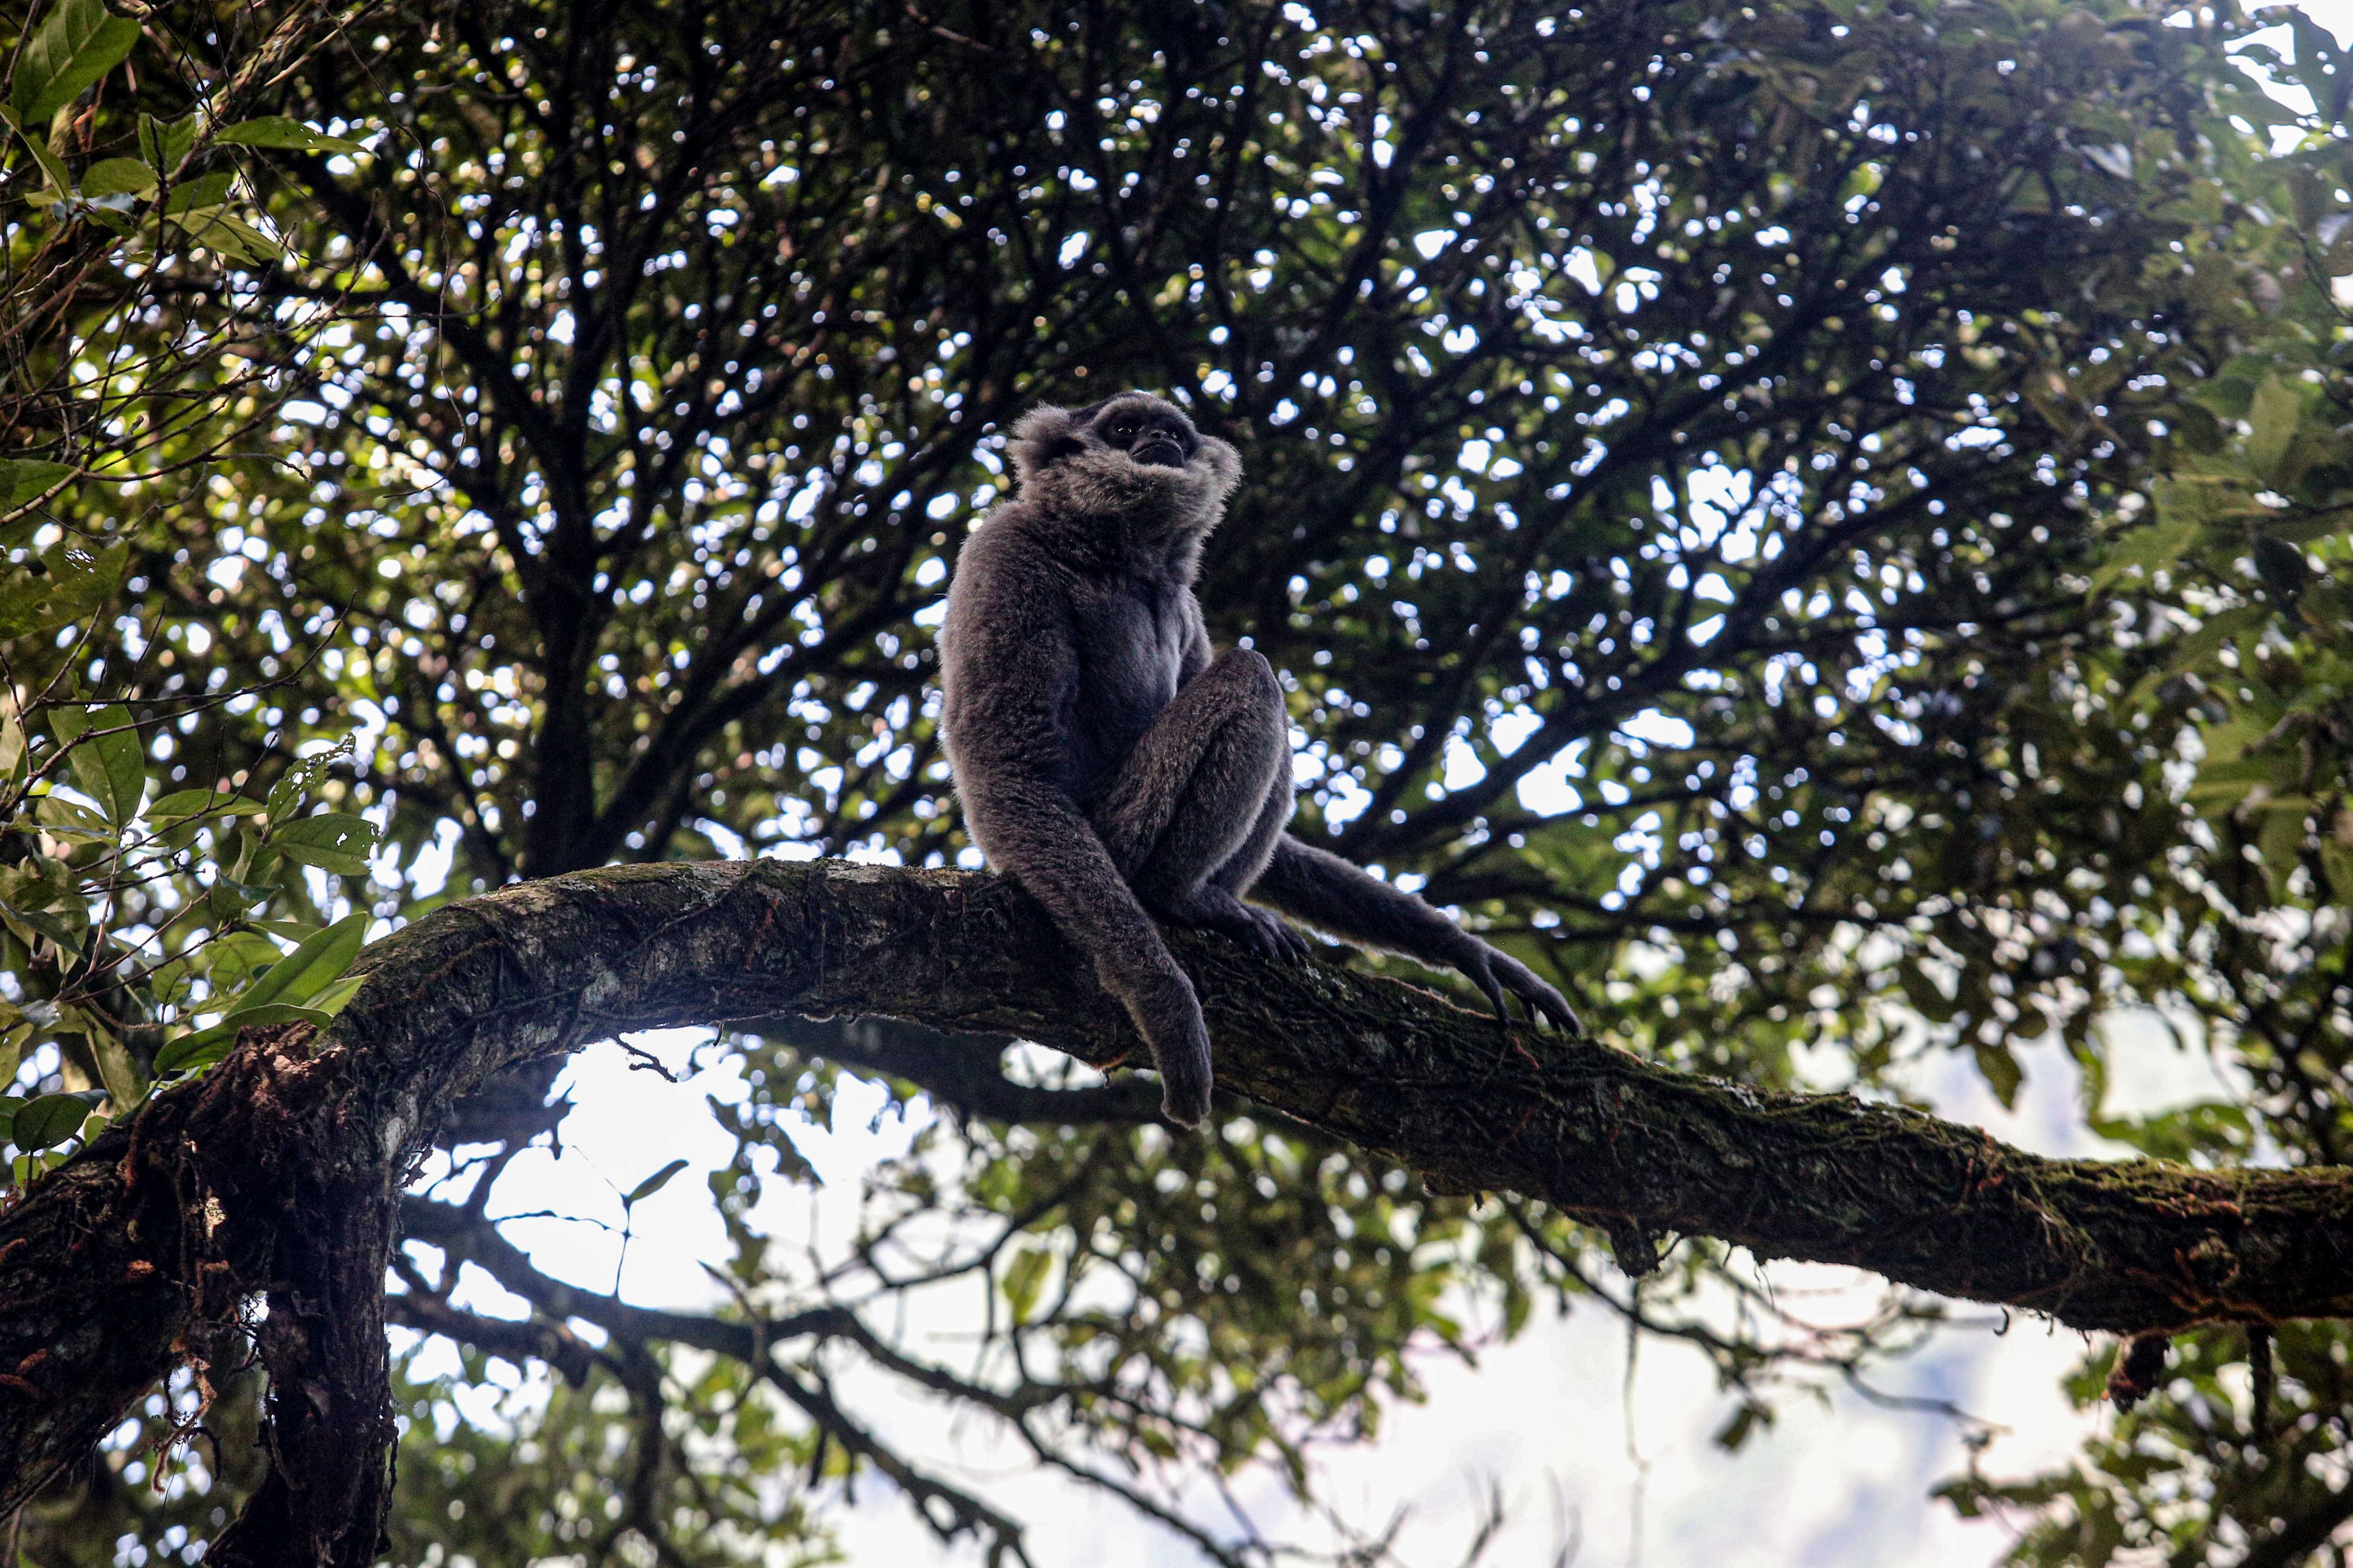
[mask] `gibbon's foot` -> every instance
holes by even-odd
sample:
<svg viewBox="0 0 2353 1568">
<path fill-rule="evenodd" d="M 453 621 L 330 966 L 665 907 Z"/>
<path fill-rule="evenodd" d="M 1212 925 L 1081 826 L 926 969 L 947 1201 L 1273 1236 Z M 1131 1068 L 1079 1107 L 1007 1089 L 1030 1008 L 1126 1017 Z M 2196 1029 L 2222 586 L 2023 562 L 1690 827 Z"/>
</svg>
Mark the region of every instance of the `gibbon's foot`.
<svg viewBox="0 0 2353 1568">
<path fill-rule="evenodd" d="M 1163 1083 L 1162 1114 L 1168 1121 L 1186 1128 L 1197 1127 L 1208 1114 L 1213 1084 L 1208 1039 L 1197 996 L 1189 981 L 1171 961 L 1165 971 L 1142 974 L 1127 984 L 1113 986 L 1149 1046 Z"/>
<path fill-rule="evenodd" d="M 1173 921 L 1226 936 L 1271 962 L 1292 964 L 1303 962 L 1312 951 L 1305 939 L 1272 911 L 1240 901 L 1222 888 L 1208 884 L 1179 898 L 1161 901 L 1161 911 Z"/>
<path fill-rule="evenodd" d="M 1307 939 L 1275 913 L 1249 904 L 1240 906 L 1251 923 L 1251 934 L 1238 938 L 1251 945 L 1271 960 L 1291 965 L 1304 963 L 1312 954 L 1313 949 Z"/>
<path fill-rule="evenodd" d="M 1186 1017 L 1168 1020 L 1166 1033 L 1155 1032 L 1152 1041 L 1154 1054 L 1163 1082 L 1162 1115 L 1168 1121 L 1186 1129 L 1197 1128 L 1208 1115 L 1213 1084 L 1206 1027 L 1196 1005 Z"/>
<path fill-rule="evenodd" d="M 1532 1022 L 1549 1023 L 1577 1038 L 1586 1036 L 1581 1022 L 1564 996 L 1519 961 L 1473 938 L 1473 950 L 1456 962 L 1456 966 L 1478 984 L 1505 1026 L 1511 1022 L 1505 993 L 1521 997 Z"/>
</svg>

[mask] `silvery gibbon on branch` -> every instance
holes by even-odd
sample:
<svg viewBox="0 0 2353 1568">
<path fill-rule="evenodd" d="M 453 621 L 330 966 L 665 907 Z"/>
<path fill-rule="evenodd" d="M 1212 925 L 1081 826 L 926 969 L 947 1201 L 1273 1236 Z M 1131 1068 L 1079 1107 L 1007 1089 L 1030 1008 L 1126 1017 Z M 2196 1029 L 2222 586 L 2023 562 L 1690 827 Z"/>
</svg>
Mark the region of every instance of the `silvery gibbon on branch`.
<svg viewBox="0 0 2353 1568">
<path fill-rule="evenodd" d="M 1430 905 L 1284 833 L 1293 810 L 1293 762 L 1283 696 L 1265 657 L 1240 647 L 1213 658 L 1194 587 L 1201 548 L 1240 476 L 1239 455 L 1159 397 L 1130 391 L 1078 411 L 1039 406 L 1015 424 L 1011 450 L 1018 491 L 970 536 L 958 559 L 941 638 L 944 743 L 970 835 L 991 865 L 1016 877 L 1089 958 L 1151 1047 L 1163 1079 L 1165 1115 L 1189 1126 L 1207 1114 L 1212 1088 L 1208 1042 L 1196 991 L 1155 928 L 1154 916 L 1223 933 L 1272 960 L 1301 961 L 1308 945 L 1264 904 L 1333 934 L 1462 971 L 1504 1014 L 1507 991 L 1554 1025 L 1581 1032 L 1563 995 L 1524 965 L 1461 929 Z"/>
</svg>

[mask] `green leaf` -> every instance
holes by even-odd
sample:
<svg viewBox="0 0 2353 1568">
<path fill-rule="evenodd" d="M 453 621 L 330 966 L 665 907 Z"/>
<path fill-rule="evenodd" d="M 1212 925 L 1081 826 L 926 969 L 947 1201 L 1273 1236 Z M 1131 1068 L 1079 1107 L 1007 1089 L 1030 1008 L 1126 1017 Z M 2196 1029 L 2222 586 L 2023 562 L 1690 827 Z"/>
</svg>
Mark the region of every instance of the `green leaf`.
<svg viewBox="0 0 2353 1568">
<path fill-rule="evenodd" d="M 1955 1003 L 1947 998 L 1931 976 L 1914 964 L 1898 965 L 1895 972 L 1898 984 L 1912 1008 L 1932 1022 L 1940 1022 L 1950 1019 L 1956 1010 Z"/>
<path fill-rule="evenodd" d="M 168 1041 L 155 1055 L 153 1066 L 159 1079 L 182 1072 L 211 1067 L 225 1058 L 234 1042 L 234 1030 L 216 1025 Z"/>
<path fill-rule="evenodd" d="M 381 831 L 364 819 L 347 814 L 326 814 L 295 820 L 272 829 L 268 842 L 290 860 L 343 875 L 365 875 L 370 868 L 369 858 Z"/>
<path fill-rule="evenodd" d="M 2222 647 L 2267 625 L 2273 614 L 2266 605 L 2249 605 L 2211 615 L 2198 630 L 2177 641 L 2171 668 L 2177 672 L 2197 666 L 2217 654 Z"/>
<path fill-rule="evenodd" d="M 1052 1259 L 1052 1254 L 1044 1247 L 1029 1247 L 1017 1253 L 1001 1283 L 1001 1289 L 1016 1322 L 1026 1322 L 1035 1307 Z"/>
<path fill-rule="evenodd" d="M 218 213 L 201 224 L 179 219 L 180 225 L 196 242 L 239 261 L 257 264 L 269 261 L 284 256 L 284 248 L 280 241 L 243 219 Z"/>
<path fill-rule="evenodd" d="M 2164 522 L 2136 531 L 2114 550 L 2092 578 L 2091 592 L 2096 595 L 2130 569 L 2137 568 L 2147 576 L 2177 561 L 2197 537 L 2198 523 L 2189 521 Z"/>
<path fill-rule="evenodd" d="M 140 160 L 124 157 L 104 159 L 85 170 L 79 186 L 80 193 L 85 198 L 95 199 L 120 194 L 145 197 L 157 188 L 158 181 L 154 172 Z"/>
<path fill-rule="evenodd" d="M 14 773 L 26 754 L 26 739 L 23 728 L 13 715 L 0 713 L 0 784 L 5 784 Z"/>
<path fill-rule="evenodd" d="M 13 1142 L 15 1118 L 26 1102 L 26 1098 L 20 1096 L 0 1096 L 0 1142 Z"/>
<path fill-rule="evenodd" d="M 263 905 L 275 896 L 276 889 L 269 886 L 240 881 L 216 868 L 215 877 L 206 889 L 206 897 L 209 910 L 216 921 L 226 922 L 243 918 L 248 910 Z"/>
<path fill-rule="evenodd" d="M 289 116 L 268 116 L 238 122 L 217 132 L 216 140 L 224 143 L 256 147 L 356 153 L 367 151 L 360 142 L 319 132 Z"/>
<path fill-rule="evenodd" d="M 74 945 L 88 924 L 88 908 L 69 881 L 64 884 L 26 868 L 0 878 L 0 922 L 29 945 L 36 937 L 45 937 L 63 946 Z"/>
<path fill-rule="evenodd" d="M 0 585 L 0 637 L 10 637 L 50 630 L 83 619 L 112 597 L 128 566 L 128 544 L 93 552 L 79 542 L 68 540 L 37 557 L 38 569 L 16 568 Z"/>
<path fill-rule="evenodd" d="M 10 1140 L 21 1150 L 33 1152 L 60 1144 L 79 1132 L 91 1110 L 107 1096 L 101 1089 L 43 1095 L 32 1100 L 15 1113 Z"/>
<path fill-rule="evenodd" d="M 311 996 L 306 1004 L 311 1009 L 330 1017 L 337 1016 L 364 984 L 365 976 L 347 974 L 332 982 Z"/>
<path fill-rule="evenodd" d="M 2292 603 L 2310 582 L 2313 574 L 2302 549 L 2285 540 L 2263 534 L 2253 541 L 2250 552 L 2263 583 L 2284 601 Z"/>
<path fill-rule="evenodd" d="M 90 1025 L 84 1032 L 103 1083 L 118 1114 L 131 1110 L 143 1098 L 146 1083 L 121 1041 L 92 1021 L 84 1020 Z"/>
<path fill-rule="evenodd" d="M 303 802 L 325 781 L 335 763 L 350 759 L 353 755 L 354 737 L 347 733 L 330 746 L 297 758 L 273 786 L 267 798 L 267 811 L 272 825 L 281 825 L 296 817 Z"/>
<path fill-rule="evenodd" d="M 237 1036 L 242 1028 L 301 1022 L 322 1027 L 330 1021 L 330 1016 L 319 1010 L 288 1004 L 271 1004 L 237 1010 L 207 1027 L 171 1040 L 155 1054 L 155 1069 L 157 1077 L 212 1066 L 224 1058 L 234 1047 Z"/>
<path fill-rule="evenodd" d="M 2319 855 L 2337 904 L 2353 907 L 2353 849 L 2331 837 L 2324 837 L 2319 847 Z"/>
<path fill-rule="evenodd" d="M 99 814 L 53 793 L 44 793 L 35 803 L 35 817 L 41 826 L 56 837 L 85 843 L 114 843 L 118 836 Z"/>
<path fill-rule="evenodd" d="M 20 460 L 0 461 L 0 511 L 12 510 L 35 500 L 72 477 L 78 471 L 69 465 L 46 461 Z"/>
<path fill-rule="evenodd" d="M 1714 1442 L 1725 1451 L 1737 1451 L 1759 1427 L 1769 1427 L 1774 1423 L 1774 1415 L 1769 1407 L 1755 1402 L 1745 1402 L 1715 1435 Z"/>
<path fill-rule="evenodd" d="M 22 139 L 43 172 L 47 185 L 61 196 L 72 189 L 71 182 L 63 164 L 40 138 L 26 132 L 16 117 L 5 110 L 0 110 L 0 123 L 5 123 Z"/>
<path fill-rule="evenodd" d="M 690 1163 L 687 1160 L 681 1158 L 671 1161 L 637 1184 L 623 1198 L 624 1207 L 633 1207 L 638 1203 L 658 1192 Z"/>
<path fill-rule="evenodd" d="M 98 804 L 108 823 L 119 828 L 136 816 L 147 783 L 143 746 L 130 712 L 119 705 L 99 710 L 60 709 L 52 718 L 52 728 L 61 744 L 70 747 L 70 761 L 78 785 Z"/>
<path fill-rule="evenodd" d="M 2259 851 L 2276 901 L 2285 900 L 2287 877 L 2301 864 L 2310 802 L 2302 798 L 2270 802 L 2259 836 Z"/>
<path fill-rule="evenodd" d="M 1975 1058 L 1980 1072 L 2001 1104 L 2006 1108 L 2013 1107 L 2022 1081 L 2022 1068 L 2007 1046 L 1979 1044 L 1973 1047 Z"/>
<path fill-rule="evenodd" d="M 319 928 L 316 924 L 291 921 L 257 919 L 249 922 L 255 930 L 297 945 L 310 939 Z"/>
<path fill-rule="evenodd" d="M 190 213 L 193 209 L 219 207 L 227 200 L 234 180 L 233 174 L 224 172 L 208 175 L 174 186 L 166 200 L 165 212 L 175 215 Z"/>
<path fill-rule="evenodd" d="M 142 113 L 138 132 L 141 154 L 157 174 L 168 175 L 175 171 L 194 143 L 198 129 L 195 116 L 192 113 L 168 124 Z"/>
<path fill-rule="evenodd" d="M 267 262 L 283 255 L 283 247 L 275 239 L 221 205 L 207 205 L 171 215 L 169 220 L 198 245 L 208 247 L 230 261 L 251 264 Z"/>
<path fill-rule="evenodd" d="M 190 820 L 211 816 L 258 816 L 265 809 L 260 803 L 213 789 L 201 788 L 172 792 L 151 803 L 149 816 L 158 822 Z"/>
<path fill-rule="evenodd" d="M 2254 393 L 2248 417 L 2252 431 L 2247 442 L 2248 461 L 2259 479 L 2268 479 L 2279 466 L 2295 434 L 2302 410 L 2302 399 L 2295 390 L 2274 374 L 2266 376 Z"/>
<path fill-rule="evenodd" d="M 318 1009 L 292 1004 L 273 1003 L 257 1006 L 244 1007 L 220 1021 L 233 1032 L 250 1026 L 274 1026 L 300 1022 L 321 1027 L 330 1021 L 329 1016 Z"/>
<path fill-rule="evenodd" d="M 237 1013 L 271 1004 L 305 1002 L 346 973 L 364 943 L 371 913 L 354 913 L 306 938 L 294 951 L 272 964 L 267 973 L 230 1005 Z"/>
<path fill-rule="evenodd" d="M 254 931 L 234 931 L 205 943 L 194 952 L 216 997 L 228 998 L 257 976 L 282 960 L 286 953 L 267 938 Z M 294 941 L 305 940 L 314 932 L 305 928 Z"/>
<path fill-rule="evenodd" d="M 41 124 L 122 60 L 140 38 L 141 29 L 137 22 L 111 15 L 99 0 L 63 0 L 32 38 L 16 65 L 10 99 L 15 111 L 26 123 Z"/>
<path fill-rule="evenodd" d="M 48 911 L 21 909 L 13 905 L 0 905 L 0 922 L 29 946 L 37 937 L 45 937 L 62 947 L 70 946 L 77 942 L 79 933 L 70 924 Z"/>
</svg>

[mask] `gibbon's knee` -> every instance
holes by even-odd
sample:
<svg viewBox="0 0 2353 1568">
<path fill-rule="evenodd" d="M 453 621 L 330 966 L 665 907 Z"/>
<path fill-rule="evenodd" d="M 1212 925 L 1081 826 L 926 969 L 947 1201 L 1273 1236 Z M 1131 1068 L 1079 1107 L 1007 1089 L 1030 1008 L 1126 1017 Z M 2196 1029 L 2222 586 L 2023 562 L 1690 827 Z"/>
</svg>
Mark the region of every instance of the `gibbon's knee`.
<svg viewBox="0 0 2353 1568">
<path fill-rule="evenodd" d="M 1218 656 L 1194 682 L 1198 684 L 1213 680 L 1231 691 L 1241 706 L 1282 720 L 1287 732 L 1287 717 L 1283 692 L 1269 660 L 1254 648 L 1235 647 Z"/>
<path fill-rule="evenodd" d="M 1134 751 L 1113 790 L 1094 816 L 1098 830 L 1120 871 L 1147 901 L 1166 907 L 1213 879 L 1222 885 L 1245 885 L 1261 868 L 1287 810 L 1268 828 L 1272 795 L 1280 786 L 1287 807 L 1291 764 L 1288 728 L 1271 671 L 1261 657 L 1244 649 L 1240 658 L 1229 656 L 1190 683 Z"/>
<path fill-rule="evenodd" d="M 1282 688 L 1268 660 L 1255 649 L 1235 647 L 1219 656 L 1192 684 L 1197 687 L 1212 682 L 1220 719 L 1229 732 L 1223 738 L 1246 752 L 1257 753 L 1284 777 L 1289 774 L 1291 747 L 1288 714 Z"/>
<path fill-rule="evenodd" d="M 1184 687 L 1139 740 L 1093 810 L 1094 820 L 1124 872 L 1131 872 L 1171 826 L 1172 819 L 1208 814 L 1249 821 L 1276 774 L 1289 777 L 1289 732 L 1279 686 L 1262 656 L 1247 649 L 1226 654 Z"/>
</svg>

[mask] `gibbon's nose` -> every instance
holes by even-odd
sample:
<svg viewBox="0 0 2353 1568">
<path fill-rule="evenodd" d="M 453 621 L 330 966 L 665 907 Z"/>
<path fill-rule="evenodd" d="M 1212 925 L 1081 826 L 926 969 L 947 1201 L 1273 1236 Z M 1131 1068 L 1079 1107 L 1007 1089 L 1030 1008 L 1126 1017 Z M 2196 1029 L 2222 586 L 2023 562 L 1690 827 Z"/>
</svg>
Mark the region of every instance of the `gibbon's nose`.
<svg viewBox="0 0 2353 1568">
<path fill-rule="evenodd" d="M 1182 446 L 1174 436 L 1166 432 L 1154 431 L 1147 433 L 1138 440 L 1131 455 L 1134 461 L 1144 465 L 1184 468 L 1185 460 Z"/>
</svg>

